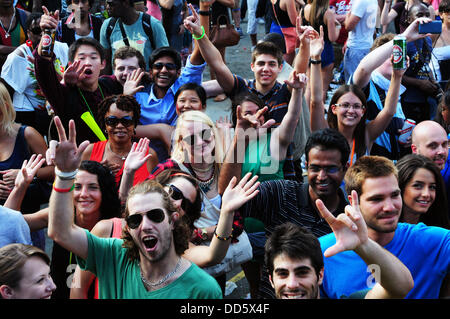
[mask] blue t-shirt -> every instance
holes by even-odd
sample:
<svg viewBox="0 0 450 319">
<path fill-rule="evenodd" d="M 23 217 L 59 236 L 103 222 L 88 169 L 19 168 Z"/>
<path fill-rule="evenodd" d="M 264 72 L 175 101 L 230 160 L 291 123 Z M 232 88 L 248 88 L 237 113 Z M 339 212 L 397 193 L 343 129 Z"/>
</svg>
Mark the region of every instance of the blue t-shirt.
<svg viewBox="0 0 450 319">
<path fill-rule="evenodd" d="M 438 299 L 443 280 L 450 269 L 450 231 L 439 227 L 429 227 L 422 223 L 416 224 L 399 223 L 392 241 L 383 247 L 403 262 L 410 271 L 414 280 L 414 288 L 407 294 L 406 299 Z M 320 292 L 323 296 L 333 299 L 338 299 L 343 295 L 349 295 L 353 292 L 373 287 L 375 281 L 370 270 L 377 265 L 368 266 L 354 251 L 346 251 L 328 258 L 324 258 L 324 277 Z M 336 243 L 335 235 L 332 233 L 319 238 L 322 252 Z"/>
<path fill-rule="evenodd" d="M 31 245 L 33 244 L 31 240 L 30 231 L 29 227 L 21 213 L 3 206 L 0 206 L 0 247 L 10 244 L 15 243 L 19 243 Z"/>
</svg>

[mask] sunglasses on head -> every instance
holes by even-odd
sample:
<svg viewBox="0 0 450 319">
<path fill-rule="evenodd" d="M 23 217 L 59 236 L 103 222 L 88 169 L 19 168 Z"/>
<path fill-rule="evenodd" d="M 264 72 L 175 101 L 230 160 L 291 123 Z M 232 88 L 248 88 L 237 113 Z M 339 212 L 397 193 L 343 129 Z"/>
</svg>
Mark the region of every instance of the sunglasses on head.
<svg viewBox="0 0 450 319">
<path fill-rule="evenodd" d="M 183 141 L 189 145 L 191 146 L 197 144 L 199 138 L 204 141 L 207 141 L 211 139 L 212 133 L 211 129 L 204 129 L 199 133 L 190 135 L 183 138 Z"/>
<path fill-rule="evenodd" d="M 160 70 L 164 68 L 162 67 L 166 67 L 166 69 L 170 71 L 175 70 L 177 69 L 177 65 L 173 63 L 166 63 L 158 62 L 153 64 L 153 69 Z"/>
<path fill-rule="evenodd" d="M 169 184 L 170 191 L 169 189 L 169 194 L 173 200 L 182 200 L 181 204 L 181 208 L 182 208 L 184 212 L 186 212 L 190 209 L 193 204 L 186 198 L 180 189 L 175 186 L 171 184 L 170 186 Z"/>
<path fill-rule="evenodd" d="M 120 123 L 124 126 L 127 127 L 132 125 L 134 124 L 133 119 L 132 117 L 128 116 L 122 117 L 124 118 L 119 118 L 114 116 L 110 116 L 105 118 L 105 124 L 109 126 L 114 127 L 118 125 L 120 121 Z"/>
<path fill-rule="evenodd" d="M 134 229 L 140 226 L 141 223 L 143 219 L 143 215 L 146 215 L 148 219 L 155 223 L 159 223 L 163 221 L 165 218 L 165 211 L 159 208 L 156 208 L 143 213 L 137 213 L 126 217 L 126 222 L 129 228 Z"/>
<path fill-rule="evenodd" d="M 40 35 L 41 33 L 41 28 L 39 27 L 35 27 L 31 29 L 28 30 L 33 34 L 36 35 Z"/>
</svg>

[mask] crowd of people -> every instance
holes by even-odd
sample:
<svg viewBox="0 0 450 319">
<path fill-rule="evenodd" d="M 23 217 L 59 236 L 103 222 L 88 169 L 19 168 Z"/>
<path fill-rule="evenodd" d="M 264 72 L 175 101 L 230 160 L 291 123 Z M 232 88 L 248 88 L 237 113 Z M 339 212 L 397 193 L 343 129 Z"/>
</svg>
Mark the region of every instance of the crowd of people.
<svg viewBox="0 0 450 319">
<path fill-rule="evenodd" d="M 238 266 L 244 271 L 251 299 L 386 298 L 431 299 L 450 298 L 450 161 L 449 154 L 450 120 L 450 0 L 329 0 L 210 0 L 206 1 L 162 0 L 116 0 L 0 1 L 0 299 L 224 299 L 227 275 Z M 211 36 L 225 15 L 234 25 L 231 32 L 251 38 L 251 80 L 232 72 L 224 57 L 227 47 Z M 208 99 L 231 101 L 229 116 L 214 122 L 206 112 Z M 266 34 L 257 42 L 257 19 L 264 17 Z M 46 254 L 46 236 L 53 241 L 50 255 Z M 247 15 L 247 36 L 239 26 Z M 202 76 L 208 66 L 211 80 Z"/>
</svg>

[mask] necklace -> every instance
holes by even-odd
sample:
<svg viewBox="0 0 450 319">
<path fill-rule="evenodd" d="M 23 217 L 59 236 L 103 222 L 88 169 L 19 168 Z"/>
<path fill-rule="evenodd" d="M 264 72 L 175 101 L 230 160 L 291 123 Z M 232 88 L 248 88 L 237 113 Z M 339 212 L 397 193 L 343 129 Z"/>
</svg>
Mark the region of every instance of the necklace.
<svg viewBox="0 0 450 319">
<path fill-rule="evenodd" d="M 1 18 L 0 20 L 0 24 L 3 29 L 4 29 L 5 33 L 5 38 L 8 38 L 10 35 L 10 33 L 13 21 L 14 21 L 14 17 L 16 13 L 16 10 L 14 6 L 14 12 L 11 18 L 10 24 L 8 30 L 6 30 L 6 29 L 1 21 Z"/>
<path fill-rule="evenodd" d="M 125 161 L 129 153 L 129 152 L 125 155 L 120 155 L 116 153 L 113 151 L 112 150 L 110 146 L 109 142 L 107 142 L 108 150 L 113 154 L 118 157 L 123 161 Z"/>
<path fill-rule="evenodd" d="M 181 257 L 179 257 L 179 259 L 173 271 L 169 273 L 163 278 L 157 282 L 151 282 L 144 278 L 142 271 L 142 268 L 140 271 L 141 280 L 147 285 L 150 287 L 153 287 L 161 285 L 174 275 L 178 270 L 181 264 Z"/>
<path fill-rule="evenodd" d="M 199 185 L 200 189 L 205 193 L 207 193 L 210 189 L 210 187 L 214 180 L 215 176 L 215 170 L 213 170 L 211 177 L 207 180 L 206 181 L 202 181 L 198 178 L 197 178 Z"/>
</svg>

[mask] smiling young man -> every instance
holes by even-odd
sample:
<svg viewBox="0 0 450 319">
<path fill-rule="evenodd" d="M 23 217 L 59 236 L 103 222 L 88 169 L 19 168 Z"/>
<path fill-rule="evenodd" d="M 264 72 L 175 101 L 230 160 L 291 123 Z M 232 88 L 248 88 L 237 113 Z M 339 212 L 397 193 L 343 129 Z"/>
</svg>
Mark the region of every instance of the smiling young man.
<svg viewBox="0 0 450 319">
<path fill-rule="evenodd" d="M 307 165 L 308 182 L 304 183 L 282 179 L 263 182 L 259 188 L 259 194 L 243 206 L 240 210 L 242 217 L 250 217 L 261 220 L 265 227 L 265 231 L 268 236 L 273 232 L 275 227 L 286 222 L 290 222 L 308 229 L 317 237 L 330 233 L 331 229 L 327 223 L 320 215 L 315 204 L 316 199 L 321 199 L 334 215 L 342 212 L 347 204 L 346 197 L 340 188 L 346 169 L 346 165 L 350 150 L 345 138 L 341 133 L 332 129 L 323 129 L 312 133 L 307 142 L 305 150 Z M 274 292 L 269 282 L 267 271 L 264 267 L 260 283 L 259 294 L 261 298 L 274 298 Z"/>
<path fill-rule="evenodd" d="M 346 190 L 349 194 L 354 189 L 359 197 L 359 206 L 367 227 L 368 237 L 397 257 L 410 270 L 414 280 L 414 287 L 405 298 L 412 299 L 435 299 L 441 297 L 448 296 L 448 283 L 443 285 L 444 279 L 450 270 L 450 231 L 439 227 L 429 227 L 422 223 L 417 224 L 398 223 L 402 207 L 401 192 L 398 183 L 397 169 L 391 161 L 383 157 L 375 156 L 364 156 L 359 159 L 348 170 L 345 177 Z M 347 251 L 329 258 L 325 258 L 325 267 L 323 283 L 321 293 L 329 298 L 337 298 L 373 286 L 373 280 L 384 275 L 375 262 L 368 265 L 357 255 L 353 252 Z M 319 238 L 323 252 L 337 242 L 334 233 Z"/>
<path fill-rule="evenodd" d="M 106 62 L 103 49 L 99 42 L 91 37 L 77 39 L 69 48 L 69 61 L 73 64 L 67 68 L 64 77 L 65 80 L 72 76 L 72 83 L 77 83 L 73 85 L 65 84 L 61 84 L 53 65 L 54 53 L 49 57 L 42 55 L 42 39 L 34 53 L 35 63 L 35 72 L 37 81 L 41 89 L 56 115 L 60 116 L 63 123 L 67 130 L 69 120 L 73 118 L 78 128 L 77 141 L 80 143 L 85 140 L 92 142 L 100 140 L 91 129 L 81 118 L 82 113 L 89 112 L 94 119 L 97 114 L 98 104 L 106 97 L 113 94 L 120 94 L 121 92 L 117 92 L 109 85 L 110 79 L 99 79 L 100 72 L 105 66 Z M 58 15 L 51 16 L 46 8 L 40 20 L 40 26 L 41 30 L 48 29 L 55 29 L 58 22 Z"/>
<path fill-rule="evenodd" d="M 72 193 L 74 179 L 81 160 L 81 155 L 88 144 L 86 141 L 77 146 L 75 139 L 76 134 L 74 121 L 69 122 L 69 137 L 67 138 L 59 117 L 54 117 L 59 136 L 59 142 L 54 155 L 56 178 L 49 205 L 49 236 L 59 244 L 77 256 L 77 262 L 83 270 L 89 270 L 97 276 L 100 285 L 99 298 L 104 299 L 183 299 L 222 298 L 221 288 L 213 278 L 197 266 L 181 256 L 188 247 L 190 233 L 186 224 L 181 221 L 179 214 L 171 202 L 170 196 L 159 183 L 152 181 L 143 182 L 131 189 L 126 202 L 125 215 L 126 225 L 123 230 L 123 239 L 98 238 L 85 229 L 74 225 Z"/>
</svg>

